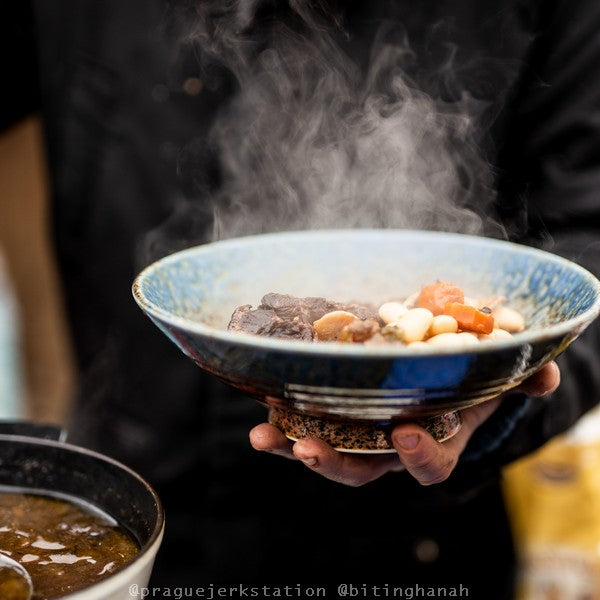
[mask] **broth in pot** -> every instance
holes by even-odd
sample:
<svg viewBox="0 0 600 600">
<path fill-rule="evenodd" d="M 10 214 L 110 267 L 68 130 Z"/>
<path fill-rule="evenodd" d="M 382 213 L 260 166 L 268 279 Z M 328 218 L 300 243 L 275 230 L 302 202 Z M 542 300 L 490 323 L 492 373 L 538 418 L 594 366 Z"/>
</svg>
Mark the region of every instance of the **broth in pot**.
<svg viewBox="0 0 600 600">
<path fill-rule="evenodd" d="M 109 576 L 133 560 L 141 549 L 133 536 L 108 515 L 95 507 L 80 500 L 63 495 L 48 495 L 36 491 L 2 488 L 0 492 L 0 552 L 21 563 L 31 576 L 34 589 L 32 598 L 36 600 L 49 600 L 60 597 L 93 584 Z M 15 588 L 19 582 L 9 581 L 3 582 L 0 577 L 0 590 L 3 598 L 27 598 Z M 8 569 L 3 569 L 9 577 Z"/>
</svg>

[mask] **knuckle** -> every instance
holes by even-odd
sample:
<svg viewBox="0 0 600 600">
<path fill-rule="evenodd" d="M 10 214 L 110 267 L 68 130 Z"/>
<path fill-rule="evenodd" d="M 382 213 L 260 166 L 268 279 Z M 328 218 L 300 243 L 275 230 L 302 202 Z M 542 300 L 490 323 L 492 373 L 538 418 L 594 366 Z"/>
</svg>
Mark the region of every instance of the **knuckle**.
<svg viewBox="0 0 600 600">
<path fill-rule="evenodd" d="M 440 463 L 440 461 L 430 460 L 423 464 L 420 468 L 415 466 L 414 471 L 416 477 L 421 485 L 428 486 L 440 483 L 448 479 L 456 465 L 458 459 L 454 454 L 444 459 L 444 461 Z"/>
<path fill-rule="evenodd" d="M 410 461 L 410 465 L 414 471 L 423 472 L 433 472 L 438 470 L 439 468 L 440 459 L 438 455 L 431 455 L 431 453 L 424 453 L 420 455 L 412 457 Z"/>
</svg>

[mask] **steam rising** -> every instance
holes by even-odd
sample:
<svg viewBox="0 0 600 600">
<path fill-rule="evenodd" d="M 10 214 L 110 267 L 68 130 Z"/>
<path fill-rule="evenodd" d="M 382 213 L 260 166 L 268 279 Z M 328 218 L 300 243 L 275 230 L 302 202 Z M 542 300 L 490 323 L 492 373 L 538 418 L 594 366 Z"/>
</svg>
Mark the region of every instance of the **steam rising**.
<svg viewBox="0 0 600 600">
<path fill-rule="evenodd" d="M 203 55 L 219 62 L 234 74 L 238 88 L 232 100 L 220 111 L 209 136 L 219 161 L 221 185 L 211 198 L 214 214 L 213 239 L 259 232 L 298 229 L 365 227 L 420 228 L 484 234 L 482 215 L 487 214 L 494 198 L 492 173 L 478 146 L 479 119 L 487 107 L 464 92 L 452 101 L 428 96 L 407 74 L 407 67 L 418 61 L 405 37 L 390 34 L 383 27 L 375 39 L 366 66 L 356 64 L 342 48 L 343 32 L 333 15 L 325 22 L 319 4 L 289 0 L 296 27 L 285 26 L 282 21 L 270 22 L 267 28 L 253 27 L 255 13 L 263 2 L 199 2 L 199 16 L 189 36 L 201 44 Z M 452 54 L 439 70 L 440 82 L 452 73 Z"/>
</svg>

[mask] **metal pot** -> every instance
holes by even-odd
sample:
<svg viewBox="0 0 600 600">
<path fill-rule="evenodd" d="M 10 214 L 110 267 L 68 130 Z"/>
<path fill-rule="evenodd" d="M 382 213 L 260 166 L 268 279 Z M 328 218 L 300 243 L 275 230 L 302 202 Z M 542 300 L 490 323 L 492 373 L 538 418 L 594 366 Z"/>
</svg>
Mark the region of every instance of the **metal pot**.
<svg viewBox="0 0 600 600">
<path fill-rule="evenodd" d="M 0 423 L 0 485 L 44 492 L 65 494 L 92 504 L 114 518 L 134 536 L 142 549 L 133 561 L 107 578 L 64 597 L 70 600 L 121 600 L 142 597 L 143 589 L 148 583 L 155 557 L 161 543 L 164 529 L 164 514 L 158 495 L 145 480 L 126 466 L 108 457 L 81 447 L 64 443 L 65 432 L 57 428 L 26 423 Z"/>
</svg>

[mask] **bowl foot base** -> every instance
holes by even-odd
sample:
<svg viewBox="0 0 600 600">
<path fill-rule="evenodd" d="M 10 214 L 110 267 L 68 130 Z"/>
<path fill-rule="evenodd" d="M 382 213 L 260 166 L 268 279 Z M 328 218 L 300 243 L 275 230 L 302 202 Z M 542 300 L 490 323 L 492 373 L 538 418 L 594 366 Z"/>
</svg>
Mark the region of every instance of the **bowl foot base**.
<svg viewBox="0 0 600 600">
<path fill-rule="evenodd" d="M 280 408 L 269 407 L 269 422 L 278 428 L 291 440 L 296 441 L 303 438 L 318 438 L 330 444 L 339 451 L 357 453 L 395 453 L 390 435 L 393 428 L 403 422 L 415 423 L 427 430 L 436 440 L 442 442 L 454 436 L 459 430 L 461 426 L 460 412 L 453 411 L 436 416 L 403 420 L 395 420 L 391 422 L 378 422 L 355 420 L 344 420 L 311 416 Z"/>
</svg>

